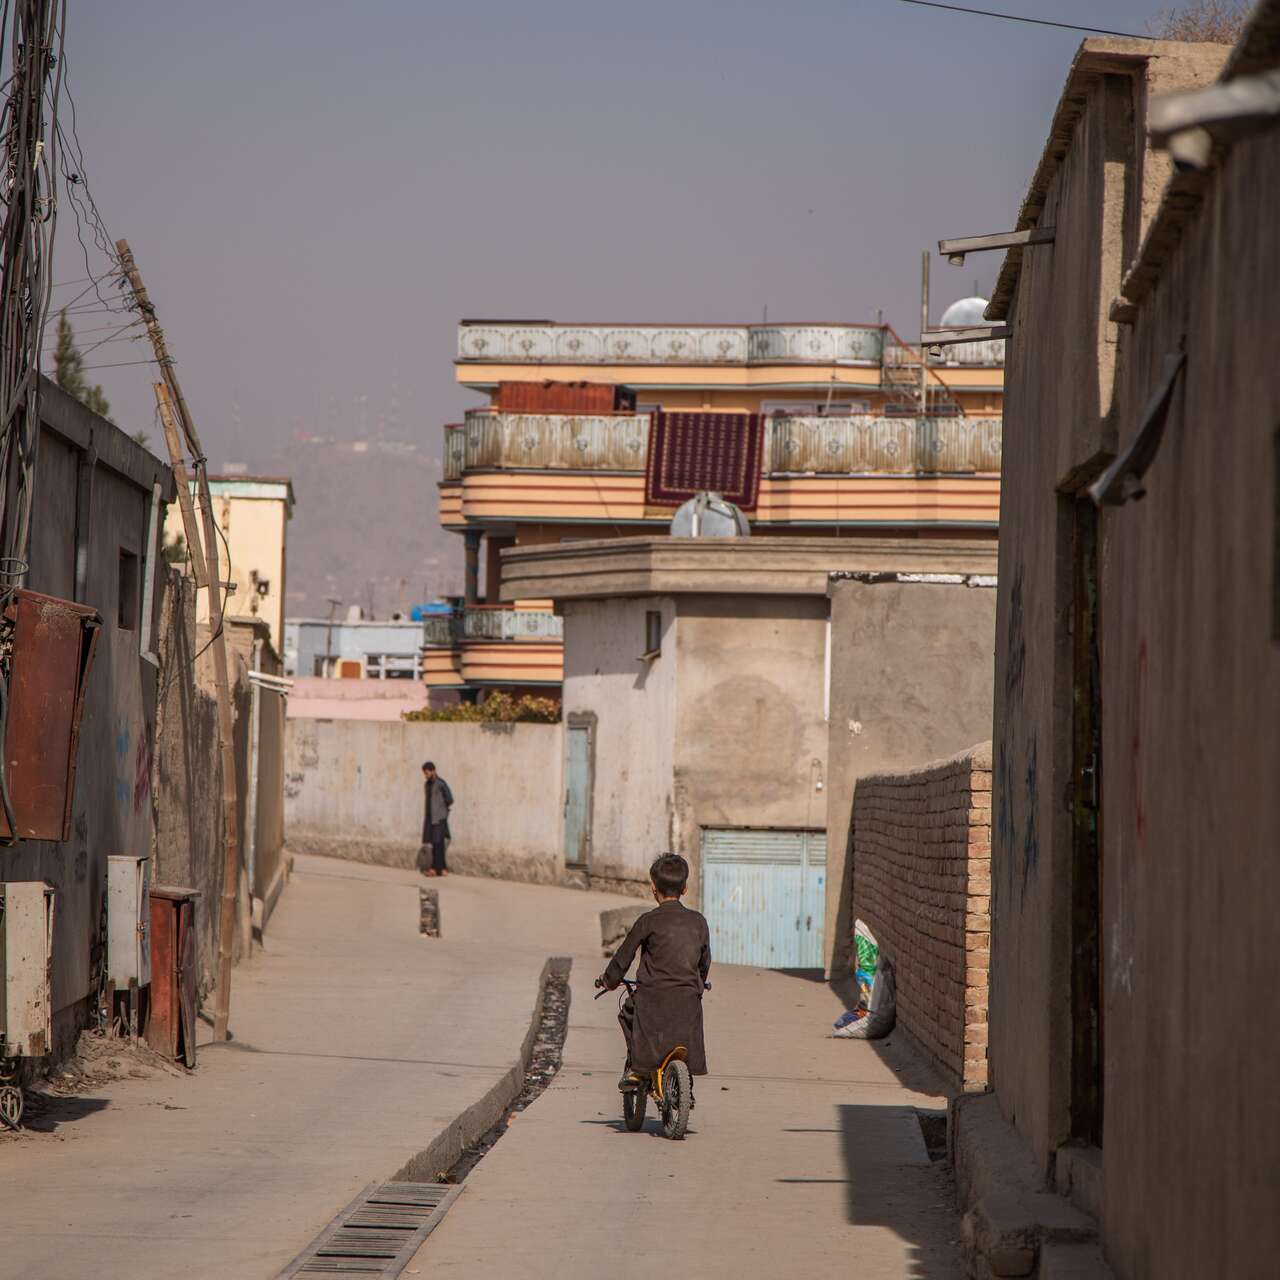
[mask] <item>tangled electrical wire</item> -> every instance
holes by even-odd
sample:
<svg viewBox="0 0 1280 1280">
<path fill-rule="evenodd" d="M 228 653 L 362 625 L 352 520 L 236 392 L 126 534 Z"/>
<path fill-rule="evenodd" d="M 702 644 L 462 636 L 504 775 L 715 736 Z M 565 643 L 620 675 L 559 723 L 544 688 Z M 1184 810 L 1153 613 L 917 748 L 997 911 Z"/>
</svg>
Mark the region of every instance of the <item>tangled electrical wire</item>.
<svg viewBox="0 0 1280 1280">
<path fill-rule="evenodd" d="M 43 338 L 52 296 L 52 250 L 57 217 L 57 178 L 61 138 L 58 119 L 62 87 L 66 0 L 4 0 L 0 10 L 0 70 L 8 73 L 0 88 L 6 97 L 0 111 L 0 470 L 0 619 L 4 618 L 15 592 L 24 584 L 27 575 L 36 461 L 40 435 L 39 397 Z M 11 628 L 0 622 L 0 744 L 5 736 L 12 646 Z M 0 799 L 8 825 L 8 842 L 16 841 L 16 825 L 3 762 L 0 758 Z"/>
</svg>

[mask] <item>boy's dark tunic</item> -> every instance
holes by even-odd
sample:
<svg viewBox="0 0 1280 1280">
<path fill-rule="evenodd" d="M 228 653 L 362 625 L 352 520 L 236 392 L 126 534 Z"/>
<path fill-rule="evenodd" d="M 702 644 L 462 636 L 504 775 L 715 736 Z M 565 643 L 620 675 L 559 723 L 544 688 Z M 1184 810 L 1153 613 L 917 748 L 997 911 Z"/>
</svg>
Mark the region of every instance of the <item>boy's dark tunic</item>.
<svg viewBox="0 0 1280 1280">
<path fill-rule="evenodd" d="M 625 1016 L 621 1020 L 627 1036 L 631 1069 L 644 1073 L 658 1066 L 672 1049 L 682 1044 L 687 1050 L 687 1064 L 694 1075 L 706 1074 L 701 998 L 711 959 L 708 927 L 704 916 L 671 899 L 643 915 L 635 924 L 605 970 L 604 978 L 609 989 L 617 988 L 639 949 L 641 954 L 630 1030 Z"/>
</svg>

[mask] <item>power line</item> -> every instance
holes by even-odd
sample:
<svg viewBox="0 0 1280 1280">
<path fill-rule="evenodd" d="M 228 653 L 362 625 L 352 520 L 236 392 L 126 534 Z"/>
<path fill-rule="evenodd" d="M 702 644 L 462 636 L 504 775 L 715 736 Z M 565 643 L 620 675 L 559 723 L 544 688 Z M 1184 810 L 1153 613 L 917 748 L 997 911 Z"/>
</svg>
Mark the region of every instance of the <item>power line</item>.
<svg viewBox="0 0 1280 1280">
<path fill-rule="evenodd" d="M 1135 39 L 1146 39 L 1146 37 L 1131 33 L 1057 21 L 1035 18 L 944 3 L 939 0 L 898 0 L 898 2 L 970 15 L 1011 21 L 1094 34 L 1107 35 Z"/>
<path fill-rule="evenodd" d="M 155 358 L 120 362 L 86 365 L 81 367 L 84 371 L 105 368 L 122 367 L 146 364 L 151 365 L 159 363 Z"/>
</svg>

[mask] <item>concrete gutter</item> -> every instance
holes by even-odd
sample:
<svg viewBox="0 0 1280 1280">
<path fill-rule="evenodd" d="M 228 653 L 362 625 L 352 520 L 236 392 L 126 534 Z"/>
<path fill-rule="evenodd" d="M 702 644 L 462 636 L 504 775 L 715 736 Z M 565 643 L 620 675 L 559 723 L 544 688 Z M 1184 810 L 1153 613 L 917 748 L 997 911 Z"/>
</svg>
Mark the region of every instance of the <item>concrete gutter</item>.
<svg viewBox="0 0 1280 1280">
<path fill-rule="evenodd" d="M 392 1177 L 391 1181 L 431 1182 L 457 1162 L 467 1148 L 475 1144 L 500 1118 L 505 1110 L 521 1091 L 532 1056 L 549 980 L 554 976 L 568 978 L 573 963 L 569 957 L 551 957 L 545 963 L 538 980 L 530 1023 L 519 1054 L 502 1077 L 439 1134 L 429 1145 L 403 1165 Z"/>
</svg>

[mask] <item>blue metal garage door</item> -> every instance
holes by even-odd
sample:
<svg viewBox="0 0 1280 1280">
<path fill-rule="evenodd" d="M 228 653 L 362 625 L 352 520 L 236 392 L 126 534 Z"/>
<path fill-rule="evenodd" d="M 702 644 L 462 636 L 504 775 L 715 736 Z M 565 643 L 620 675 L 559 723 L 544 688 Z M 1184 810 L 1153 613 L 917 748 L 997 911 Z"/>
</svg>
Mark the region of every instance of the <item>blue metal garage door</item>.
<svg viewBox="0 0 1280 1280">
<path fill-rule="evenodd" d="M 702 834 L 702 909 L 710 927 L 713 961 L 771 968 L 821 968 L 824 962 L 823 949 L 826 862 L 825 831 L 704 828 Z"/>
</svg>

